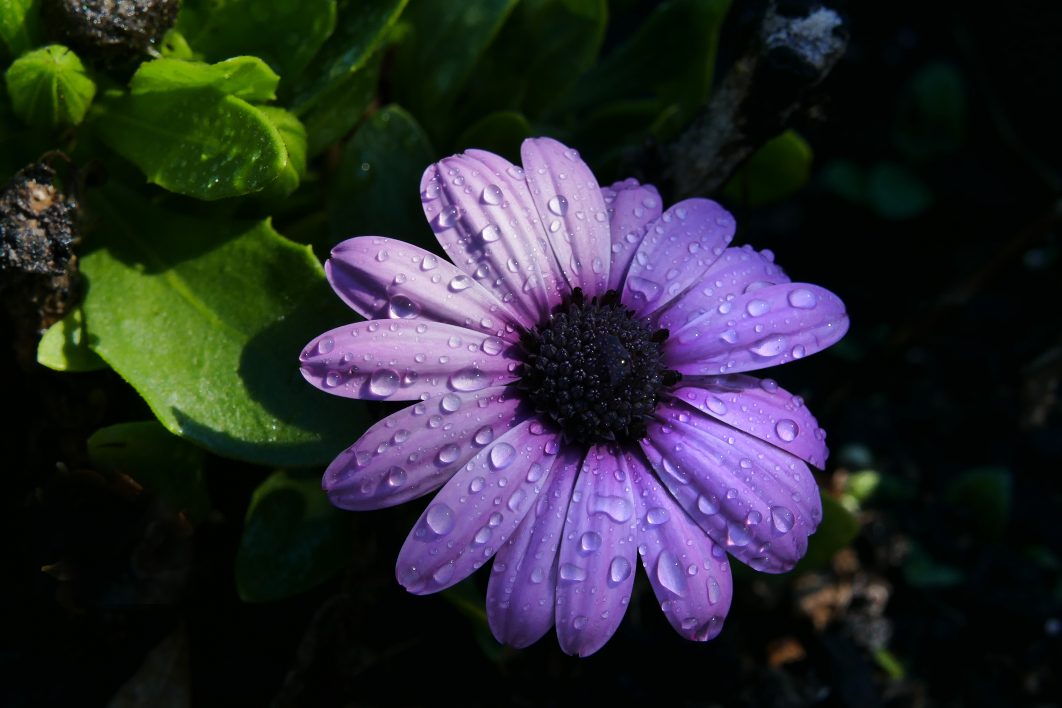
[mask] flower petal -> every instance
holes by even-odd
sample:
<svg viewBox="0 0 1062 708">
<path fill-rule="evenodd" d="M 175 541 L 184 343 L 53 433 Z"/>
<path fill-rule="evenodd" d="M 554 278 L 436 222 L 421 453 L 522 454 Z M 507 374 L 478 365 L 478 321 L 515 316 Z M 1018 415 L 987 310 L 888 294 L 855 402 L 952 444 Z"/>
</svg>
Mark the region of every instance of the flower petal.
<svg viewBox="0 0 1062 708">
<path fill-rule="evenodd" d="M 674 332 L 682 326 L 707 313 L 719 309 L 727 311 L 733 306 L 726 304 L 739 294 L 766 286 L 791 282 L 781 268 L 774 263 L 771 251 L 756 252 L 751 246 L 746 245 L 738 248 L 727 248 L 719 258 L 702 276 L 700 286 L 691 288 L 663 308 L 655 316 L 656 325 Z"/>
<path fill-rule="evenodd" d="M 707 641 L 718 635 L 731 605 L 733 587 L 729 564 L 725 550 L 708 537 L 660 484 L 639 455 L 628 455 L 627 462 L 635 492 L 636 511 L 638 520 L 638 545 L 644 568 L 667 619 L 680 635 L 690 640 Z"/>
<path fill-rule="evenodd" d="M 546 317 L 568 288 L 549 246 L 533 200 L 520 168 L 493 154 L 480 151 L 446 158 L 428 168 L 422 177 L 421 192 L 423 210 L 438 240 L 455 265 L 478 282 L 509 308 L 525 328 L 531 328 Z"/>
<path fill-rule="evenodd" d="M 486 611 L 490 628 L 499 642 L 517 647 L 526 647 L 538 640 L 553 626 L 557 572 L 557 559 L 563 528 L 577 473 L 585 453 L 581 448 L 569 446 L 562 449 L 549 472 L 549 483 L 518 529 L 498 551 L 492 569 L 486 597 Z"/>
<path fill-rule="evenodd" d="M 571 655 L 586 656 L 595 652 L 614 634 L 626 611 L 630 598 L 637 558 L 634 530 L 637 522 L 631 484 L 617 450 L 595 445 L 587 454 L 576 482 L 576 489 L 568 509 L 559 556 L 556 614 L 557 633 L 562 650 Z"/>
<path fill-rule="evenodd" d="M 523 419 L 517 412 L 520 399 L 511 388 L 491 388 L 484 391 L 438 394 L 391 415 L 372 426 L 357 442 L 338 456 L 325 471 L 322 485 L 334 506 L 357 511 L 393 506 L 435 490 L 449 479 L 476 454 Z"/>
<path fill-rule="evenodd" d="M 526 139 L 521 146 L 521 156 L 526 179 L 539 215 L 558 261 L 572 288 L 580 286 L 588 297 L 603 294 L 607 289 L 611 257 L 611 240 L 607 209 L 597 180 L 577 151 L 549 138 Z"/>
<path fill-rule="evenodd" d="M 611 255 L 612 261 L 609 276 L 608 289 L 619 291 L 621 290 L 634 254 L 645 235 L 647 226 L 662 214 L 662 200 L 656 188 L 651 185 L 640 185 L 633 177 L 601 189 L 610 215 Z"/>
<path fill-rule="evenodd" d="M 367 319 L 427 319 L 487 332 L 517 342 L 516 328 L 520 323 L 492 293 L 447 261 L 415 246 L 394 239 L 367 236 L 349 239 L 336 246 L 325 266 L 326 274 L 336 293 L 352 308 Z"/>
<path fill-rule="evenodd" d="M 348 325 L 326 332 L 308 345 L 300 357 L 302 374 L 311 384 L 329 393 L 350 398 L 381 400 L 416 400 L 425 395 L 459 391 L 475 391 L 512 382 L 518 377 L 513 373 L 518 363 L 511 355 L 512 345 L 496 336 L 438 322 L 395 320 L 375 320 Z"/>
<path fill-rule="evenodd" d="M 803 399 L 783 389 L 772 379 L 761 379 L 741 374 L 726 376 L 688 376 L 683 378 L 679 386 L 672 391 L 673 396 L 717 419 L 788 452 L 820 469 L 824 468 L 828 453 L 825 441 L 825 433 L 805 405 Z"/>
<path fill-rule="evenodd" d="M 622 302 L 638 314 L 644 316 L 658 310 L 701 279 L 703 275 L 722 253 L 734 235 L 735 222 L 732 216 L 717 203 L 706 199 L 689 199 L 672 206 L 654 223 L 650 224 L 629 268 L 622 293 Z"/>
<path fill-rule="evenodd" d="M 517 425 L 480 452 L 454 475 L 431 502 L 411 531 L 397 558 L 396 575 L 401 585 L 414 594 L 426 594 L 438 591 L 459 582 L 488 561 L 518 527 L 548 481 L 548 474 L 560 445 L 557 436 L 546 431 L 536 419 L 530 419 Z"/>
<path fill-rule="evenodd" d="M 818 352 L 839 340 L 848 329 L 848 319 L 843 304 L 837 296 L 818 286 L 799 283 L 771 285 L 743 293 L 670 332 L 670 337 L 663 345 L 664 358 L 668 366 L 684 374 L 731 374 L 774 366 Z"/>
<path fill-rule="evenodd" d="M 821 521 L 821 502 L 815 480 L 805 463 L 775 447 L 728 426 L 673 399 L 657 410 L 657 419 L 648 424 L 648 442 L 643 441 L 642 448 L 660 479 L 687 512 L 712 538 L 738 559 L 756 569 L 767 572 L 784 572 L 791 569 L 807 550 L 807 538 Z"/>
</svg>

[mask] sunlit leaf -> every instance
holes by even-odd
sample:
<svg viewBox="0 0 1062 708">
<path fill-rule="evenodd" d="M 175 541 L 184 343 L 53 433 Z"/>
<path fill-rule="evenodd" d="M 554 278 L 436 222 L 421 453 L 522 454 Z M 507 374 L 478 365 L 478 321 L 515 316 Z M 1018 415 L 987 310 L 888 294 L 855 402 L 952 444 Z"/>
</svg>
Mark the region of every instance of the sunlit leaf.
<svg viewBox="0 0 1062 708">
<path fill-rule="evenodd" d="M 25 52 L 38 44 L 41 33 L 40 28 L 40 0 L 0 0 L 0 49 L 5 49 L 10 56 L 17 56 Z"/>
<path fill-rule="evenodd" d="M 211 87 L 223 93 L 253 102 L 262 102 L 274 99 L 279 77 L 267 64 L 257 57 L 247 56 L 238 56 L 214 64 L 176 59 L 159 59 L 142 64 L 130 82 L 130 90 L 134 95 L 175 90 Z"/>
<path fill-rule="evenodd" d="M 757 206 L 776 201 L 792 194 L 805 185 L 809 179 L 813 154 L 810 146 L 796 131 L 788 130 L 763 145 L 736 171 L 724 188 L 723 193 L 727 198 L 749 206 Z"/>
<path fill-rule="evenodd" d="M 85 116 L 96 92 L 96 85 L 88 75 L 82 62 L 72 50 L 60 45 L 51 45 L 22 55 L 10 66 L 5 74 L 7 88 L 15 114 L 28 125 L 54 127 L 79 124 Z"/>
<path fill-rule="evenodd" d="M 89 346 L 88 335 L 84 325 L 81 308 L 76 308 L 68 313 L 65 317 L 48 328 L 38 344 L 37 357 L 38 363 L 53 370 L 78 372 L 83 371 L 91 371 L 106 368 L 106 364 Z"/>
<path fill-rule="evenodd" d="M 360 403 L 326 396 L 307 384 L 299 373 L 298 356 L 306 341 L 340 321 L 355 319 L 330 292 L 320 266 L 307 247 L 297 246 L 278 235 L 267 223 L 195 218 L 153 205 L 114 185 L 96 193 L 89 206 L 99 222 L 92 239 L 97 249 L 83 256 L 80 266 L 89 283 L 83 310 L 93 349 L 139 392 L 165 427 L 221 455 L 268 464 L 305 465 L 327 463 L 365 428 Z"/>
</svg>

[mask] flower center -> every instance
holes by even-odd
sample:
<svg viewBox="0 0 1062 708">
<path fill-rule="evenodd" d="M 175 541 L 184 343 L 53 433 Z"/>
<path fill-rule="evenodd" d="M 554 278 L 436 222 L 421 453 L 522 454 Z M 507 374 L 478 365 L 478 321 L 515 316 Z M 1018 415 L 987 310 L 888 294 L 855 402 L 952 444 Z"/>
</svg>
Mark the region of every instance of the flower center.
<svg viewBox="0 0 1062 708">
<path fill-rule="evenodd" d="M 645 435 L 645 422 L 654 411 L 660 390 L 679 381 L 679 373 L 663 367 L 660 346 L 668 337 L 667 330 L 652 330 L 633 317 L 634 313 L 619 303 L 619 294 L 611 290 L 601 297 L 587 301 L 580 288 L 576 288 L 573 293 L 548 319 L 522 337 L 521 342 L 525 353 L 522 379 L 519 384 L 533 407 L 558 425 L 568 441 L 590 444 L 606 441 L 637 440 Z"/>
</svg>

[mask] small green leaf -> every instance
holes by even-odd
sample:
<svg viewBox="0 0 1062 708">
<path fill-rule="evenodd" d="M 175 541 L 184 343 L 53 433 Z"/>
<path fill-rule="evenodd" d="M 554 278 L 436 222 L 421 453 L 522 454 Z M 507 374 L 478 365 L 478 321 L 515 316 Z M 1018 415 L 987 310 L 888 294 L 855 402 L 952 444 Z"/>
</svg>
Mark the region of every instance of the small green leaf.
<svg viewBox="0 0 1062 708">
<path fill-rule="evenodd" d="M 353 318 L 330 291 L 319 264 L 308 247 L 298 246 L 278 235 L 268 223 L 196 218 L 156 206 L 114 183 L 93 193 L 88 205 L 99 223 L 92 237 L 97 249 L 82 256 L 81 269 L 89 284 L 82 307 L 94 350 L 139 392 L 165 427 L 221 455 L 263 464 L 310 465 L 328 462 L 365 428 L 364 408 L 358 402 L 325 395 L 305 382 L 299 372 L 298 356 L 305 343 L 321 332 Z"/>
<path fill-rule="evenodd" d="M 238 55 L 251 55 L 260 57 L 276 70 L 285 81 L 290 81 L 304 69 L 334 30 L 336 21 L 336 0 L 303 0 L 299 3 L 288 0 L 186 0 L 176 28 L 184 35 L 191 46 L 212 62 Z"/>
<path fill-rule="evenodd" d="M 807 183 L 810 175 L 813 154 L 810 146 L 796 131 L 788 130 L 763 145 L 736 171 L 724 188 L 724 196 L 748 206 L 758 206 L 782 199 L 797 191 Z"/>
<path fill-rule="evenodd" d="M 905 676 L 905 670 L 902 663 L 887 649 L 883 647 L 874 650 L 873 655 L 876 664 L 892 679 L 898 681 L 903 680 Z"/>
<path fill-rule="evenodd" d="M 206 517 L 212 507 L 204 479 L 205 452 L 168 432 L 156 421 L 143 421 L 115 425 L 98 430 L 87 440 L 88 454 L 93 464 L 101 470 L 125 474 L 136 480 L 149 491 L 157 495 L 175 510 L 185 512 L 192 523 L 198 523 Z"/>
<path fill-rule="evenodd" d="M 409 31 L 395 53 L 393 88 L 395 99 L 419 118 L 434 137 L 443 134 L 447 113 L 453 105 L 459 91 L 472 74 L 474 68 L 499 31 L 518 0 L 481 0 L 477 2 L 457 3 L 447 0 L 419 0 L 410 4 L 403 16 L 403 21 L 409 24 Z"/>
<path fill-rule="evenodd" d="M 142 64 L 130 82 L 131 94 L 142 94 L 209 87 L 215 88 L 223 94 L 232 95 L 250 102 L 262 102 L 274 100 L 279 78 L 267 64 L 257 57 L 239 56 L 213 64 L 187 60 L 162 58 Z"/>
<path fill-rule="evenodd" d="M 85 329 L 81 308 L 75 308 L 62 319 L 49 327 L 38 344 L 37 357 L 38 363 L 53 370 L 77 372 L 92 371 L 106 368 L 106 363 L 89 347 L 89 336 Z"/>
<path fill-rule="evenodd" d="M 151 182 L 171 191 L 206 200 L 213 200 L 260 191 L 280 177 L 289 160 L 280 133 L 259 110 L 237 97 L 225 95 L 212 86 L 194 87 L 125 94 L 109 92 L 100 97 L 90 118 L 90 125 L 107 145 L 139 167 Z"/>
<path fill-rule="evenodd" d="M 5 46 L 9 56 L 13 57 L 22 54 L 38 44 L 41 36 L 40 19 L 40 0 L 0 0 L 0 45 Z"/>
<path fill-rule="evenodd" d="M 77 55 L 69 49 L 60 45 L 51 45 L 23 55 L 17 59 L 6 72 L 5 79 L 15 114 L 28 125 L 41 125 L 53 128 L 65 125 L 77 125 L 82 121 L 95 95 L 96 87 Z"/>
<path fill-rule="evenodd" d="M 680 107 L 681 119 L 669 122 L 674 125 L 683 124 L 706 99 L 710 90 L 718 44 L 719 32 L 730 6 L 730 0 L 673 0 L 658 4 L 629 39 L 582 76 L 563 108 L 577 115 L 591 108 L 619 100 L 653 99 L 657 104 L 656 114 L 672 103 Z"/>
<path fill-rule="evenodd" d="M 989 540 L 998 540 L 1002 537 L 1009 520 L 1013 495 L 1012 490 L 1012 475 L 1007 468 L 991 467 L 970 470 L 960 475 L 949 484 L 945 493 L 945 498 L 951 510 L 959 517 L 967 520 L 980 537 Z"/>
<path fill-rule="evenodd" d="M 858 534 L 860 526 L 857 518 L 836 499 L 820 491 L 823 510 L 823 516 L 817 530 L 809 539 L 808 551 L 798 564 L 795 570 L 799 572 L 817 569 L 829 563 L 835 554 L 850 543 Z"/>
<path fill-rule="evenodd" d="M 477 66 L 474 80 L 468 83 L 469 99 L 462 99 L 461 104 L 467 108 L 463 113 L 471 119 L 487 110 L 514 109 L 535 117 L 543 116 L 575 83 L 594 63 L 604 38 L 608 12 L 606 0 L 521 0 Z"/>
<path fill-rule="evenodd" d="M 904 560 L 903 569 L 904 578 L 910 586 L 921 588 L 948 588 L 962 583 L 965 579 L 965 575 L 962 570 L 951 565 L 937 561 L 918 542 L 912 542 L 910 550 Z"/>
<path fill-rule="evenodd" d="M 431 247 L 431 232 L 425 222 L 417 189 L 422 173 L 435 157 L 424 133 L 414 119 L 398 106 L 387 106 L 369 118 L 346 144 L 335 181 L 327 200 L 331 241 L 327 247 L 356 234 L 378 234 L 397 238 L 426 247 Z"/>
<path fill-rule="evenodd" d="M 340 3 L 336 30 L 295 86 L 290 108 L 307 126 L 309 155 L 315 155 L 347 134 L 357 123 L 374 97 L 380 69 L 381 49 L 391 35 L 394 25 L 408 0 L 347 0 Z"/>
<path fill-rule="evenodd" d="M 967 101 L 965 84 L 959 71 L 954 65 L 944 62 L 934 62 L 920 69 L 902 89 L 897 99 L 893 130 L 893 142 L 910 158 L 915 160 L 926 159 L 954 151 L 962 145 L 967 131 Z"/>
<path fill-rule="evenodd" d="M 183 34 L 171 27 L 163 37 L 159 47 L 160 53 L 163 58 L 187 60 L 202 60 L 201 56 L 196 54 L 191 48 Z"/>
<path fill-rule="evenodd" d="M 351 551 L 349 523 L 344 514 L 332 506 L 321 488 L 319 475 L 300 476 L 284 471 L 272 473 L 255 491 L 248 510 L 235 564 L 235 579 L 239 595 L 245 602 L 264 602 L 282 599 L 314 587 L 332 576 L 347 564 Z"/>
<path fill-rule="evenodd" d="M 270 121 L 280 134 L 289 158 L 287 164 L 277 181 L 263 192 L 262 196 L 267 199 L 286 196 L 295 190 L 306 173 L 306 146 L 307 138 L 306 131 L 302 124 L 293 114 L 280 108 L 269 106 L 259 106 L 258 110 Z"/>
<path fill-rule="evenodd" d="M 510 111 L 501 111 L 486 115 L 480 120 L 469 127 L 456 141 L 463 149 L 474 148 L 487 150 L 505 157 L 516 164 L 520 163 L 520 147 L 524 139 L 534 135 L 533 129 L 526 118 L 520 112 Z"/>
</svg>

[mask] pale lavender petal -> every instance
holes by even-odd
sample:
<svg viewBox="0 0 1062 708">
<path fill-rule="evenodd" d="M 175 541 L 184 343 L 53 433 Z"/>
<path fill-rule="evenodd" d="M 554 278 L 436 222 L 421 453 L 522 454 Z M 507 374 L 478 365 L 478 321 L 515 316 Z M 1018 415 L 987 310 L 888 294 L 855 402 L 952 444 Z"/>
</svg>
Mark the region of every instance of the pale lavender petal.
<svg viewBox="0 0 1062 708">
<path fill-rule="evenodd" d="M 533 200 L 520 168 L 493 154 L 480 151 L 470 151 L 465 154 L 445 158 L 425 171 L 420 185 L 423 210 L 438 240 L 455 265 L 477 281 L 508 307 L 528 330 L 546 317 L 568 289 L 549 246 Z"/>
<path fill-rule="evenodd" d="M 367 319 L 428 319 L 491 333 L 504 339 L 517 341 L 519 322 L 492 293 L 447 261 L 415 246 L 389 238 L 368 236 L 349 239 L 336 246 L 325 266 L 326 274 L 336 293 L 352 308 Z"/>
<path fill-rule="evenodd" d="M 735 222 L 732 216 L 717 203 L 704 199 L 689 199 L 667 209 L 658 220 L 648 226 L 645 237 L 639 246 L 630 265 L 622 293 L 622 302 L 641 316 L 645 316 L 663 307 L 701 279 L 704 274 L 720 256 L 734 235 Z"/>
<path fill-rule="evenodd" d="M 671 401 L 658 408 L 657 419 L 648 424 L 648 441 L 641 442 L 643 450 L 661 480 L 691 517 L 718 543 L 738 559 L 756 569 L 767 572 L 784 572 L 791 569 L 807 550 L 807 538 L 821 521 L 821 502 L 814 478 L 804 462 L 777 448 L 720 422 L 678 401 Z"/>
<path fill-rule="evenodd" d="M 609 277 L 608 288 L 617 292 L 621 290 L 634 254 L 645 235 L 647 226 L 662 214 L 662 201 L 656 188 L 651 185 L 640 185 L 633 177 L 601 189 L 610 215 L 611 253 L 612 262 Z"/>
<path fill-rule="evenodd" d="M 601 295 L 606 291 L 609 277 L 611 240 L 608 214 L 600 188 L 592 172 L 575 150 L 549 138 L 526 139 L 520 148 L 525 176 L 540 218 L 561 268 L 572 287 L 581 287 L 587 296 Z"/>
<path fill-rule="evenodd" d="M 717 419 L 782 449 L 819 468 L 824 468 L 828 453 L 825 441 L 826 434 L 805 405 L 803 399 L 788 392 L 771 379 L 761 379 L 741 374 L 725 376 L 686 376 L 672 392 L 673 395 Z"/>
<path fill-rule="evenodd" d="M 443 323 L 414 320 L 375 320 L 348 325 L 329 331 L 312 341 L 301 354 L 301 370 L 307 381 L 326 392 L 345 397 L 378 400 L 412 400 L 439 393 L 476 391 L 509 383 L 516 379 L 517 359 L 513 358 L 511 345 L 496 336 Z"/>
<path fill-rule="evenodd" d="M 725 550 L 708 537 L 660 484 L 640 456 L 631 454 L 626 457 L 635 492 L 636 512 L 638 519 L 638 545 L 644 568 L 663 611 L 669 622 L 680 635 L 690 640 L 707 641 L 718 635 L 731 605 L 733 587 L 729 564 Z"/>
<path fill-rule="evenodd" d="M 391 415 L 372 426 L 357 442 L 338 456 L 325 471 L 322 485 L 333 505 L 350 510 L 368 510 L 396 505 L 435 490 L 485 447 L 526 417 L 517 413 L 522 398 L 513 389 L 505 387 L 473 392 L 439 394 Z"/>
<path fill-rule="evenodd" d="M 520 423 L 483 449 L 455 474 L 430 503 L 410 533 L 399 554 L 395 576 L 406 589 L 415 594 L 427 594 L 441 590 L 462 580 L 489 560 L 517 528 L 536 501 L 549 479 L 548 471 L 560 446 L 558 437 L 544 429 L 536 419 Z"/>
<path fill-rule="evenodd" d="M 560 647 L 568 654 L 586 656 L 595 652 L 608 641 L 619 625 L 629 603 L 637 558 L 635 537 L 636 521 L 631 483 L 618 452 L 606 446 L 590 447 L 580 471 L 567 515 L 558 561 L 556 624 Z"/>
<path fill-rule="evenodd" d="M 732 304 L 727 304 L 739 294 L 771 285 L 791 282 L 774 260 L 771 251 L 756 252 L 751 246 L 726 248 L 720 257 L 703 275 L 699 284 L 671 302 L 652 317 L 656 326 L 673 331 L 709 312 L 717 311 L 732 311 Z"/>
<path fill-rule="evenodd" d="M 486 599 L 486 612 L 490 628 L 499 642 L 517 647 L 526 647 L 541 638 L 554 624 L 555 591 L 557 580 L 557 557 L 566 516 L 576 476 L 585 453 L 581 447 L 565 446 L 549 470 L 549 483 L 518 529 L 498 551 L 493 564 Z"/>
<path fill-rule="evenodd" d="M 818 286 L 800 283 L 771 285 L 740 294 L 720 307 L 670 331 L 670 337 L 663 346 L 664 359 L 668 366 L 684 374 L 731 374 L 774 366 L 818 352 L 839 340 L 848 329 L 848 320 L 843 303 L 836 295 Z"/>
</svg>

